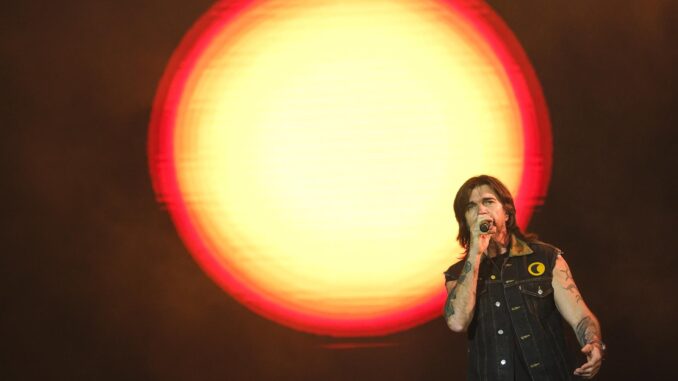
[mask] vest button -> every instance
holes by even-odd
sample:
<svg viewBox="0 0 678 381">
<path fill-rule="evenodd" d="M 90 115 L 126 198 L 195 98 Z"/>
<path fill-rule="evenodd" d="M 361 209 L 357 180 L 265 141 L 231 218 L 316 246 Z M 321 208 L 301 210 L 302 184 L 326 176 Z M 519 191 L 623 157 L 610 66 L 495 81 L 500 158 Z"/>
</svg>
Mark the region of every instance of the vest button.
<svg viewBox="0 0 678 381">
<path fill-rule="evenodd" d="M 500 362 L 501 365 L 505 365 L 506 364 L 506 360 L 502 359 Z"/>
<path fill-rule="evenodd" d="M 498 334 L 501 335 L 503 335 L 504 332 L 501 328 L 499 331 L 498 329 Z"/>
<path fill-rule="evenodd" d="M 496 301 L 495 304 L 496 307 L 500 307 L 501 303 L 498 301 Z"/>
</svg>

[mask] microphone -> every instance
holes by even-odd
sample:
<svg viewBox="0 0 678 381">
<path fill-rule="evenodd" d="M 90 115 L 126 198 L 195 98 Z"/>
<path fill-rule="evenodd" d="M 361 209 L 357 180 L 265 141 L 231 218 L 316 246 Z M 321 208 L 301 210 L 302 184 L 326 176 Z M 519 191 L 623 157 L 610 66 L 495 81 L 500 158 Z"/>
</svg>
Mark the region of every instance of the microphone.
<svg viewBox="0 0 678 381">
<path fill-rule="evenodd" d="M 484 221 L 480 224 L 479 228 L 481 232 L 485 233 L 489 231 L 492 224 L 492 221 Z"/>
</svg>

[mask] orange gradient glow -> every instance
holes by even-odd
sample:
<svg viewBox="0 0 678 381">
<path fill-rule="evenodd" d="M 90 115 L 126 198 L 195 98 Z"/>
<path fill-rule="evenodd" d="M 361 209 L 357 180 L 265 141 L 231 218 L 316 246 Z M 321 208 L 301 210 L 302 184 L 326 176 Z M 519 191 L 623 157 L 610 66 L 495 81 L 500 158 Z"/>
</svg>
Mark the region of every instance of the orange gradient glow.
<svg viewBox="0 0 678 381">
<path fill-rule="evenodd" d="M 522 50 L 504 25 L 482 1 L 340 0 L 294 1 L 268 1 L 219 2 L 191 29 L 172 59 L 158 92 L 151 124 L 149 154 L 155 189 L 161 202 L 166 204 L 180 233 L 201 267 L 233 297 L 263 316 L 298 330 L 336 336 L 381 335 L 413 327 L 440 314 L 443 299 L 442 272 L 462 251 L 455 243 L 456 228 L 451 202 L 459 185 L 470 176 L 486 173 L 500 177 L 516 196 L 520 224 L 527 224 L 533 206 L 544 196 L 550 169 L 550 129 L 539 87 Z"/>
</svg>

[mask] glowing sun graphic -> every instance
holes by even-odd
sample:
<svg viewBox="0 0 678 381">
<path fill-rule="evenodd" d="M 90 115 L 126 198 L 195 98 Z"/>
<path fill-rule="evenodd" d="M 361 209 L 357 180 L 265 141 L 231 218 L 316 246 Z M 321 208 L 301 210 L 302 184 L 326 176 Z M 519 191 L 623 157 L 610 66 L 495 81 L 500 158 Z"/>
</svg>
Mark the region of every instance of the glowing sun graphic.
<svg viewBox="0 0 678 381">
<path fill-rule="evenodd" d="M 551 164 L 550 126 L 540 87 L 522 49 L 503 22 L 482 1 L 373 0 L 219 1 L 193 27 L 174 54 L 158 90 L 151 123 L 149 149 L 151 171 L 158 199 L 167 206 L 180 234 L 201 267 L 233 297 L 257 313 L 293 329 L 333 336 L 362 336 L 381 335 L 407 329 L 441 315 L 444 293 L 442 272 L 459 254 L 451 202 L 458 187 L 470 176 L 485 173 L 500 177 L 516 196 L 520 225 L 527 225 L 534 205 L 545 195 Z"/>
</svg>

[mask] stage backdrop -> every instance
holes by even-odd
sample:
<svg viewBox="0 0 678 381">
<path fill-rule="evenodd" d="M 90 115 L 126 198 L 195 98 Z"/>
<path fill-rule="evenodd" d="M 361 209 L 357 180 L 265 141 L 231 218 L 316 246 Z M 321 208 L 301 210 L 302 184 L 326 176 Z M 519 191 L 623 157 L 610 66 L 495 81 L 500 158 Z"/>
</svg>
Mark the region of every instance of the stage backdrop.
<svg viewBox="0 0 678 381">
<path fill-rule="evenodd" d="M 457 186 L 473 172 L 492 172 L 504 178 L 518 197 L 520 223 L 563 250 L 586 301 L 600 319 L 610 354 L 598 379 L 661 379 L 671 374 L 676 303 L 670 292 L 676 261 L 672 246 L 676 137 L 674 126 L 677 3 L 667 1 L 621 2 L 321 1 L 313 2 L 103 1 L 13 2 L 2 12 L 2 146 L 4 239 L 1 329 L 3 379 L 162 380 L 463 380 L 466 369 L 466 338 L 449 331 L 442 319 L 442 271 L 458 257 L 451 204 Z"/>
</svg>

